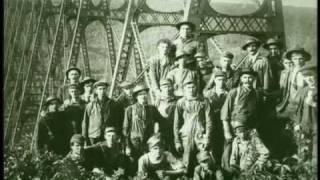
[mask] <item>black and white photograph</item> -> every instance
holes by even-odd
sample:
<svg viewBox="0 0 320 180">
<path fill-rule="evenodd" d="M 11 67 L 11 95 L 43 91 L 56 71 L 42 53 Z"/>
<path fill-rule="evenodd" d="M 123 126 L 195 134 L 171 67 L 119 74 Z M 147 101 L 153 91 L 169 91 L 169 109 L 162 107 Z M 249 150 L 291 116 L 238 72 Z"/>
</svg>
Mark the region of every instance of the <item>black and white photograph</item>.
<svg viewBox="0 0 320 180">
<path fill-rule="evenodd" d="M 7 180 L 318 180 L 318 114 L 317 95 L 318 91 L 317 40 L 317 0 L 3 0 L 3 178 Z"/>
</svg>

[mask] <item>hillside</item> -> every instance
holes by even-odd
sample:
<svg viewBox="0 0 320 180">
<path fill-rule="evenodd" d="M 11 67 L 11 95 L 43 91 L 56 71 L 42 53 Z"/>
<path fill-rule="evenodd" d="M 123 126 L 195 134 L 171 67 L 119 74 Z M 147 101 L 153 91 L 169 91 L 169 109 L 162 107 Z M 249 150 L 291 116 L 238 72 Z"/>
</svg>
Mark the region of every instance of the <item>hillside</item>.
<svg viewBox="0 0 320 180">
<path fill-rule="evenodd" d="M 313 55 L 313 61 L 315 62 L 317 55 L 317 25 L 316 27 L 317 19 L 316 9 L 314 8 L 283 6 L 287 48 L 297 45 L 299 45 L 303 47 Z M 101 78 L 102 74 L 107 73 L 107 79 L 111 81 L 111 71 L 110 67 L 106 66 L 104 62 L 108 62 L 105 33 L 102 25 L 94 21 L 87 29 L 87 36 L 89 56 L 91 63 L 91 67 L 93 70 L 95 78 Z M 163 38 L 168 38 L 172 40 L 177 31 L 174 27 L 154 27 L 146 30 L 141 33 L 141 38 L 146 57 L 150 57 L 157 51 L 155 46 L 158 39 Z M 223 49 L 228 49 L 236 54 L 240 54 L 240 46 L 247 37 L 239 35 L 224 35 L 215 37 L 216 39 Z M 218 3 L 214 6 L 218 9 L 223 9 L 227 12 L 239 13 L 239 9 L 246 9 L 246 12 L 254 11 L 256 9 L 251 5 L 242 5 L 242 7 L 222 3 Z M 118 22 L 113 22 L 113 28 L 119 39 L 122 31 L 122 24 Z M 216 60 L 219 54 L 209 42 L 209 54 L 212 59 Z M 172 0 L 170 0 L 166 7 L 170 7 L 170 10 L 179 10 L 182 4 L 177 4 L 177 6 L 173 6 Z M 129 69 L 129 74 L 135 74 L 134 69 L 132 67 L 133 63 L 131 63 Z M 128 76 L 129 79 L 133 80 L 135 76 Z M 149 5 L 155 7 L 154 3 Z M 118 43 L 116 40 L 116 47 L 118 47 Z"/>
</svg>

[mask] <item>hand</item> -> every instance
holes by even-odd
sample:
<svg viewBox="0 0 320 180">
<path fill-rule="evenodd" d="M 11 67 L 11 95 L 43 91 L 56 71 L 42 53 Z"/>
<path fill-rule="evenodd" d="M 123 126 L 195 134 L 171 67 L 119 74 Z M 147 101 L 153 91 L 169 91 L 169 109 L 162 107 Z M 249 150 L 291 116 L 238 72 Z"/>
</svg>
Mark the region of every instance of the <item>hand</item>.
<svg viewBox="0 0 320 180">
<path fill-rule="evenodd" d="M 125 153 L 127 156 L 131 156 L 131 148 L 127 147 L 125 149 Z"/>
<path fill-rule="evenodd" d="M 232 70 L 236 69 L 236 64 L 231 64 L 230 67 Z"/>
<path fill-rule="evenodd" d="M 176 142 L 175 147 L 177 151 L 178 152 L 182 152 L 183 151 L 183 147 L 182 147 L 181 143 L 177 143 Z"/>
<path fill-rule="evenodd" d="M 157 170 L 156 172 L 157 176 L 161 179 L 163 179 L 165 175 L 165 171 L 161 170 Z"/>
</svg>

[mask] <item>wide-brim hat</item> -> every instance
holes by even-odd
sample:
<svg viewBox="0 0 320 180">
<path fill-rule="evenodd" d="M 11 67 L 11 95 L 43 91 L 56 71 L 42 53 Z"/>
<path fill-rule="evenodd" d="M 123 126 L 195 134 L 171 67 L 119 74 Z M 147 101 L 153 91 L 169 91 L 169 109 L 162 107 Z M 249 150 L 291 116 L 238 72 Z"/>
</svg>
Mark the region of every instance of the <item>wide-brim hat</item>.
<svg viewBox="0 0 320 180">
<path fill-rule="evenodd" d="M 299 70 L 298 72 L 299 72 L 304 76 L 312 75 L 315 76 L 313 75 L 317 76 L 317 66 L 313 64 L 309 64 L 311 65 L 306 65 Z"/>
<path fill-rule="evenodd" d="M 45 101 L 44 106 L 48 106 L 50 102 L 51 103 L 53 101 L 58 101 L 58 103 L 61 103 L 61 100 L 58 98 L 54 96 L 49 96 Z"/>
<path fill-rule="evenodd" d="M 257 73 L 251 69 L 249 68 L 245 68 L 241 69 L 239 73 L 239 77 L 240 77 L 244 74 L 249 74 L 253 76 L 257 76 Z"/>
<path fill-rule="evenodd" d="M 189 25 L 191 27 L 192 31 L 194 31 L 196 27 L 197 26 L 193 23 L 189 21 L 183 21 L 181 22 L 177 24 L 176 23 L 176 27 L 179 31 L 181 29 L 179 28 L 183 25 Z"/>
<path fill-rule="evenodd" d="M 281 42 L 277 39 L 272 38 L 268 39 L 266 43 L 263 44 L 263 48 L 268 49 L 269 49 L 269 46 L 272 45 L 276 45 L 280 47 L 280 49 L 283 45 L 282 42 Z"/>
<path fill-rule="evenodd" d="M 132 94 L 135 98 L 139 92 L 146 91 L 147 91 L 148 93 L 149 89 L 145 84 L 138 84 L 138 86 L 137 84 L 133 90 Z"/>
<path fill-rule="evenodd" d="M 300 53 L 305 57 L 305 61 L 310 61 L 311 59 L 311 54 L 306 51 L 305 50 L 304 48 L 300 47 L 296 46 L 298 47 L 295 47 L 291 49 L 290 49 L 286 52 L 285 56 L 287 59 L 291 59 L 292 53 Z"/>
<path fill-rule="evenodd" d="M 257 44 L 257 46 L 260 46 L 261 44 L 260 40 L 259 40 L 255 38 L 252 38 L 248 39 L 245 43 L 241 48 L 243 49 L 241 50 L 246 50 L 249 45 L 252 44 Z"/>
<path fill-rule="evenodd" d="M 99 87 L 100 86 L 104 86 L 108 87 L 109 85 L 109 83 L 104 80 L 100 80 L 96 82 L 95 82 L 93 86 L 95 88 Z"/>
<path fill-rule="evenodd" d="M 68 79 L 68 75 L 70 71 L 75 70 L 79 73 L 80 76 L 81 74 L 81 70 L 79 68 L 75 67 L 72 67 L 68 69 L 65 74 L 67 79 Z"/>
<path fill-rule="evenodd" d="M 96 80 L 92 78 L 87 76 L 88 77 L 82 78 L 84 79 L 80 82 L 80 86 L 83 86 L 88 83 L 95 83 L 96 81 Z"/>
</svg>

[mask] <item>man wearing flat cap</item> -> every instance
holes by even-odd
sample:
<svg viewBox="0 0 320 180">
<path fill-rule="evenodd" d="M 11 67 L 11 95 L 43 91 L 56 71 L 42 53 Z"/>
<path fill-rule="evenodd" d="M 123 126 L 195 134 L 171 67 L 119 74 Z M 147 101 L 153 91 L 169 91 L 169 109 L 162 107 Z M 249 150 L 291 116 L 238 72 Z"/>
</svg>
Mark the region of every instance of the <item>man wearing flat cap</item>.
<svg viewBox="0 0 320 180">
<path fill-rule="evenodd" d="M 161 94 L 157 101 L 155 102 L 155 106 L 156 106 L 162 118 L 162 129 L 165 129 L 166 131 L 163 135 L 165 144 L 167 149 L 171 152 L 175 151 L 173 139 L 174 139 L 173 133 L 173 129 L 174 113 L 176 105 L 177 99 L 174 95 L 173 92 L 173 84 L 171 80 L 167 79 L 162 79 L 160 82 L 160 90 Z"/>
<path fill-rule="evenodd" d="M 187 168 L 188 177 L 192 177 L 195 164 L 195 153 L 197 150 L 198 142 L 202 142 L 205 147 L 202 148 L 206 149 L 209 148 L 211 140 L 212 128 L 213 127 L 211 115 L 211 110 L 209 102 L 203 97 L 198 95 L 198 90 L 196 85 L 193 79 L 186 79 L 183 84 L 184 96 L 178 100 L 175 111 L 174 126 L 174 132 L 175 146 L 178 153 L 182 154 L 184 164 Z"/>
<path fill-rule="evenodd" d="M 232 128 L 232 124 L 240 120 L 244 122 L 250 129 L 256 128 L 259 123 L 260 118 L 258 113 L 261 112 L 261 108 L 262 100 L 262 95 L 253 86 L 253 82 L 257 75 L 255 72 L 250 69 L 242 69 L 240 72 L 240 83 L 238 87 L 230 90 L 222 107 L 221 112 L 221 119 L 223 124 L 225 140 L 230 141 L 233 136 Z"/>
<path fill-rule="evenodd" d="M 199 70 L 198 70 L 196 61 L 193 56 L 182 51 L 177 51 L 177 56 L 175 60 L 179 62 L 179 66 L 172 70 L 168 73 L 167 79 L 169 79 L 173 82 L 174 90 L 174 95 L 180 98 L 181 97 L 183 96 L 183 84 L 186 79 L 191 79 L 195 81 L 198 88 L 200 88 L 201 84 L 201 78 Z"/>
<path fill-rule="evenodd" d="M 146 153 L 139 158 L 138 177 L 140 179 L 165 180 L 174 178 L 175 179 L 183 175 L 185 171 L 185 168 L 182 162 L 177 159 L 174 155 L 169 152 L 164 150 L 164 143 L 160 136 L 161 135 L 156 134 L 149 138 L 147 142 L 149 151 L 150 152 Z"/>
<path fill-rule="evenodd" d="M 81 125 L 83 118 L 86 105 L 86 102 L 80 98 L 80 90 L 81 88 L 79 84 L 69 84 L 68 87 L 69 96 L 68 97 L 64 102 L 62 106 L 60 107 L 61 111 L 64 111 L 66 117 L 71 124 L 72 125 L 73 133 L 74 134 L 82 133 L 81 132 Z"/>
<path fill-rule="evenodd" d="M 97 81 L 92 78 L 87 76 L 88 77 L 86 77 L 80 82 L 80 86 L 82 90 L 83 88 L 83 94 L 81 94 L 81 99 L 85 101 L 87 105 L 94 97 L 93 96 L 93 84 Z"/>
<path fill-rule="evenodd" d="M 257 73 L 257 77 L 255 82 L 254 84 L 256 88 L 262 89 L 266 91 L 270 90 L 271 79 L 273 75 L 270 66 L 268 59 L 264 56 L 258 51 L 260 47 L 261 43 L 258 39 L 254 38 L 251 38 L 246 41 L 246 43 L 242 46 L 242 50 L 247 51 L 248 55 L 244 58 L 242 63 L 239 68 L 247 68 L 251 69 Z"/>
<path fill-rule="evenodd" d="M 200 151 L 197 155 L 197 160 L 199 164 L 199 165 L 195 167 L 194 176 L 193 175 L 193 180 L 222 180 L 224 179 L 223 174 L 221 170 L 219 165 L 208 151 Z"/>
<path fill-rule="evenodd" d="M 151 137 L 153 133 L 158 132 L 160 127 L 159 123 L 161 119 L 161 117 L 157 110 L 154 106 L 148 104 L 148 94 L 149 88 L 144 84 L 138 84 L 133 90 L 133 96 L 137 102 L 127 108 L 125 112 L 125 116 L 123 126 L 123 133 L 125 140 L 126 151 L 127 155 L 133 158 L 136 163 L 137 163 L 139 157 L 144 153 L 146 149 L 144 145 L 145 145 L 149 137 Z"/>
<path fill-rule="evenodd" d="M 91 145 L 96 143 L 102 140 L 105 127 L 108 126 L 113 126 L 120 129 L 116 118 L 114 118 L 117 111 L 115 107 L 115 102 L 107 97 L 107 88 L 109 85 L 105 80 L 101 80 L 94 83 L 94 89 L 95 99 L 88 104 L 87 104 L 84 115 L 84 118 L 82 122 L 82 134 L 85 138 L 87 145 Z"/>
<path fill-rule="evenodd" d="M 194 38 L 193 33 L 195 30 L 196 28 L 194 23 L 188 21 L 184 21 L 177 24 L 176 27 L 178 29 L 179 33 L 179 37 L 175 40 L 173 42 L 174 46 L 175 44 L 176 53 L 176 57 L 178 56 L 178 52 L 183 52 L 190 55 L 192 58 L 197 53 L 199 46 L 199 42 Z"/>
<path fill-rule="evenodd" d="M 154 56 L 149 59 L 150 66 L 149 73 L 152 92 L 153 90 L 158 97 L 160 94 L 160 87 L 159 83 L 161 79 L 165 79 L 167 76 L 169 72 L 173 67 L 174 62 L 174 58 L 172 54 L 172 50 L 173 46 L 172 42 L 168 39 L 161 39 L 157 42 L 158 54 Z"/>
<path fill-rule="evenodd" d="M 94 160 L 94 167 L 95 167 L 94 171 L 99 173 L 103 173 L 105 175 L 110 178 L 122 178 L 127 179 L 130 172 L 130 168 L 131 164 L 129 157 L 122 153 L 120 145 L 120 137 L 118 131 L 115 127 L 107 126 L 104 131 L 104 141 L 98 143 L 94 145 L 86 147 L 85 150 L 86 151 L 91 154 L 91 155 Z"/>
<path fill-rule="evenodd" d="M 201 78 L 201 84 L 204 86 L 199 88 L 202 89 L 203 89 L 209 81 L 211 77 L 213 71 L 214 65 L 213 67 L 213 62 L 209 59 L 207 57 L 206 53 L 203 51 L 199 51 L 201 52 L 196 53 L 194 57 L 195 58 L 197 62 L 197 66 L 198 66 Z"/>
<path fill-rule="evenodd" d="M 213 126 L 212 135 L 212 144 L 213 151 L 216 156 L 216 160 L 218 164 L 220 164 L 220 160 L 223 152 L 224 140 L 223 129 L 222 122 L 220 118 L 221 109 L 226 99 L 228 92 L 226 88 L 226 74 L 222 71 L 217 71 L 215 72 L 214 77 L 215 77 L 214 82 L 215 86 L 211 89 L 208 91 L 204 92 L 204 96 L 209 100 L 211 106 L 212 116 L 212 120 L 215 125 Z"/>
<path fill-rule="evenodd" d="M 69 149 L 69 140 L 72 135 L 72 131 L 68 122 L 65 118 L 64 114 L 57 110 L 61 103 L 61 100 L 54 96 L 49 96 L 44 103 L 44 107 L 45 115 L 41 117 L 38 125 L 37 140 L 37 148 L 41 154 L 42 152 L 49 151 L 55 153 L 55 154 L 64 156 L 68 153 Z"/>
<path fill-rule="evenodd" d="M 220 55 L 219 65 L 215 66 L 214 70 L 209 81 L 204 89 L 204 91 L 206 91 L 210 89 L 214 86 L 215 78 L 215 72 L 219 72 L 221 71 L 225 73 L 226 81 L 225 80 L 226 89 L 229 90 L 237 86 L 238 82 L 236 76 L 235 78 L 235 73 L 231 66 L 234 56 L 231 52 L 227 51 L 225 51 Z"/>
<path fill-rule="evenodd" d="M 81 71 L 79 68 L 75 67 L 70 67 L 66 72 L 65 76 L 67 81 L 66 80 L 66 85 L 71 84 L 78 84 L 80 83 Z M 63 100 L 67 98 L 68 96 L 68 86 L 63 86 L 59 88 L 57 92 L 57 97 L 58 97 Z M 82 89 L 81 92 L 82 94 Z"/>
</svg>

